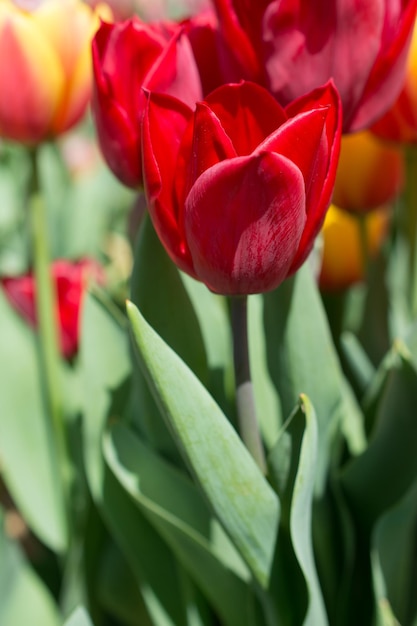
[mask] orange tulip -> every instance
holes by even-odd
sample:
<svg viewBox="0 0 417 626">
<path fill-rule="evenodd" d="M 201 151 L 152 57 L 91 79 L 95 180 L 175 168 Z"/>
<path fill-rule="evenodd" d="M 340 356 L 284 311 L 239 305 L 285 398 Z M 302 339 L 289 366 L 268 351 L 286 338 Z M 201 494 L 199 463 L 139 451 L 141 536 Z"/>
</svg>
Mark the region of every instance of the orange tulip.
<svg viewBox="0 0 417 626">
<path fill-rule="evenodd" d="M 36 4 L 31 12 L 8 0 L 0 0 L 0 109 L 0 136 L 27 144 L 35 144 L 65 131 L 79 121 L 85 111 L 91 95 L 92 77 L 90 43 L 99 23 L 98 13 L 79 0 L 45 0 Z"/>
<path fill-rule="evenodd" d="M 323 242 L 322 265 L 319 280 L 320 288 L 329 291 L 343 289 L 353 284 L 361 281 L 364 277 L 365 270 L 364 257 L 361 242 L 360 224 L 359 219 L 364 219 L 367 238 L 368 253 L 371 258 L 376 256 L 382 245 L 388 231 L 389 217 L 389 211 L 387 207 L 381 207 L 370 212 L 360 218 L 345 211 L 331 204 L 326 216 L 322 231 Z"/>
<path fill-rule="evenodd" d="M 396 197 L 401 190 L 404 180 L 404 165 L 402 152 L 397 147 L 385 144 L 368 131 L 364 131 L 355 134 L 343 136 L 334 192 L 332 201 L 339 207 L 352 212 L 363 213 L 387 203 Z"/>
</svg>

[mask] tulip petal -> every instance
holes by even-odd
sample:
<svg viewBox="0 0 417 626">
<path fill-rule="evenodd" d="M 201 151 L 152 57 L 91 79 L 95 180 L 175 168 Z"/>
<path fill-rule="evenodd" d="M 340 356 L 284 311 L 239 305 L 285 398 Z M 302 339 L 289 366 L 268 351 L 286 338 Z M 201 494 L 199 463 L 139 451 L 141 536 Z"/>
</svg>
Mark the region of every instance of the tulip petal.
<svg viewBox="0 0 417 626">
<path fill-rule="evenodd" d="M 271 2 L 265 12 L 263 24 L 264 50 L 267 72 L 270 78 L 270 88 L 280 102 L 287 103 L 325 82 L 329 77 L 333 77 L 341 95 L 345 111 L 351 111 L 361 97 L 371 70 L 379 51 L 380 42 L 384 21 L 384 2 L 328 2 L 328 0 L 317 0 L 313 3 L 290 0 L 276 0 Z"/>
<path fill-rule="evenodd" d="M 183 173 L 175 177 L 174 183 L 175 187 L 175 192 L 179 207 L 183 207 L 186 198 L 195 181 L 205 170 L 219 162 L 229 158 L 233 158 L 237 156 L 236 152 L 219 119 L 204 102 L 199 102 L 196 106 L 194 115 L 184 133 L 182 140 L 177 163 L 177 170 Z"/>
<path fill-rule="evenodd" d="M 128 114 L 130 119 L 137 120 L 138 112 L 143 101 L 142 86 L 146 84 L 146 79 L 149 71 L 161 53 L 166 43 L 166 38 L 153 29 L 141 23 L 139 19 L 132 19 L 125 23 L 114 25 L 103 23 L 95 36 L 93 44 L 94 56 L 93 55 L 95 72 L 107 77 L 109 95 L 118 101 Z"/>
<path fill-rule="evenodd" d="M 307 221 L 303 234 L 299 250 L 292 266 L 291 273 L 297 270 L 307 257 L 320 230 L 333 193 L 340 150 L 342 127 L 342 108 L 339 95 L 332 82 L 292 102 L 286 109 L 288 115 L 306 114 L 310 115 L 312 103 L 322 106 L 315 111 L 326 111 L 326 117 L 320 142 L 317 153 L 317 163 L 311 163 L 313 169 L 310 173 L 310 183 L 306 183 L 307 204 L 308 208 Z M 306 167 L 305 159 L 309 153 L 298 150 L 298 154 L 293 151 L 284 153 L 290 158 L 304 171 Z M 320 130 L 320 120 L 316 119 L 316 139 Z M 305 128 L 305 136 L 314 135 L 313 129 Z M 287 144 L 291 149 L 291 140 Z M 283 145 L 279 150 L 284 150 Z M 300 161 L 300 156 L 305 162 Z M 311 144 L 310 149 L 314 151 Z"/>
<path fill-rule="evenodd" d="M 106 98 L 104 93 L 95 89 L 93 97 L 93 111 L 100 147 L 108 165 L 115 175 L 126 185 L 133 188 L 138 188 L 142 180 L 142 166 L 141 162 L 139 125 L 135 126 L 125 110 L 115 101 L 110 98 Z"/>
<path fill-rule="evenodd" d="M 284 110 L 266 90 L 254 83 L 245 81 L 238 84 L 230 84 L 219 87 L 206 98 L 206 102 L 221 121 L 225 132 L 230 138 L 238 155 L 243 156 L 248 155 L 269 135 L 279 126 L 287 120 L 287 116 Z"/>
<path fill-rule="evenodd" d="M 230 55 L 235 57 L 235 69 L 240 68 L 241 75 L 252 80 L 260 80 L 262 75 L 262 71 L 251 41 L 240 25 L 236 15 L 233 9 L 231 0 L 214 0 L 214 5 L 220 20 L 220 25 L 226 47 Z"/>
<path fill-rule="evenodd" d="M 190 43 L 185 35 L 185 28 L 178 28 L 175 34 L 169 41 L 153 66 L 146 79 L 145 87 L 151 91 L 156 91 L 162 93 L 167 93 L 178 98 L 191 107 L 194 107 L 195 103 L 202 99 L 202 89 L 199 75 Z"/>
<path fill-rule="evenodd" d="M 203 173 L 192 188 L 186 202 L 185 213 L 185 231 L 197 276 L 214 292 L 226 294 L 245 294 L 262 292 L 274 289 L 284 280 L 298 248 L 306 218 L 304 180 L 298 168 L 286 158 L 276 154 L 263 152 L 254 156 L 235 158 L 218 164 Z"/>
<path fill-rule="evenodd" d="M 361 98 L 349 121 L 349 131 L 356 131 L 368 127 L 386 111 L 398 95 L 404 83 L 404 74 L 406 67 L 410 39 L 415 21 L 417 4 L 416 0 L 412 0 L 406 3 L 388 3 L 385 25 L 381 46 L 378 57 L 369 77 Z"/>
<path fill-rule="evenodd" d="M 147 92 L 147 104 L 144 115 L 142 128 L 143 177 L 150 215 L 155 228 L 169 255 L 180 268 L 194 276 L 193 265 L 179 223 L 179 209 L 174 190 L 178 154 L 182 137 L 189 121 L 192 117 L 192 110 L 179 100 L 168 95 L 151 93 Z"/>
</svg>

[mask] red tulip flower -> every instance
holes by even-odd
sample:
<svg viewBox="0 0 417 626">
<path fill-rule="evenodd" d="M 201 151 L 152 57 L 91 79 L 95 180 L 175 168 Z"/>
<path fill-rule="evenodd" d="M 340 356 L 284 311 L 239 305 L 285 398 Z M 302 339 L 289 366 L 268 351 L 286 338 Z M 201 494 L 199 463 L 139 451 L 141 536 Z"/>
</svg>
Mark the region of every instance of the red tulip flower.
<svg viewBox="0 0 417 626">
<path fill-rule="evenodd" d="M 333 190 L 340 144 L 341 114 L 339 96 L 331 83 L 283 109 L 265 89 L 253 83 L 244 82 L 222 86 L 210 94 L 205 101 L 198 103 L 194 112 L 180 100 L 166 95 L 150 93 L 143 123 L 144 179 L 150 214 L 159 236 L 168 253 L 181 269 L 203 282 L 214 292 L 231 295 L 258 293 L 274 289 L 289 275 L 298 269 L 309 253 L 323 221 Z"/>
<path fill-rule="evenodd" d="M 401 89 L 404 78 L 407 54 L 417 6 L 416 0 L 358 0 L 354 2 L 346 0 L 264 0 L 250 3 L 244 0 L 214 0 L 222 26 L 224 36 L 232 50 L 244 51 L 248 63 L 252 63 L 251 56 L 247 50 L 250 45 L 264 74 L 264 83 L 283 106 L 332 78 L 341 96 L 344 116 L 343 125 L 344 131 L 355 131 L 369 126 L 388 109 Z"/>
<path fill-rule="evenodd" d="M 141 138 L 141 120 L 145 103 L 144 88 L 176 96 L 191 106 L 201 98 L 201 84 L 191 47 L 182 27 L 169 23 L 145 24 L 136 17 L 128 21 L 116 24 L 102 24 L 93 41 L 93 63 L 95 82 L 93 108 L 100 146 L 107 163 L 115 175 L 126 185 L 135 188 L 142 185 Z"/>
<path fill-rule="evenodd" d="M 57 297 L 60 347 L 62 355 L 66 358 L 72 358 L 78 351 L 80 315 L 83 298 L 88 278 L 93 278 L 99 283 L 103 282 L 103 273 L 99 265 L 91 260 L 85 259 L 75 263 L 64 260 L 58 260 L 53 263 L 51 270 L 55 285 Z M 13 306 L 33 327 L 37 327 L 36 303 L 35 299 L 36 293 L 35 279 L 32 272 L 22 276 L 3 278 L 1 282 L 8 299 Z"/>
</svg>

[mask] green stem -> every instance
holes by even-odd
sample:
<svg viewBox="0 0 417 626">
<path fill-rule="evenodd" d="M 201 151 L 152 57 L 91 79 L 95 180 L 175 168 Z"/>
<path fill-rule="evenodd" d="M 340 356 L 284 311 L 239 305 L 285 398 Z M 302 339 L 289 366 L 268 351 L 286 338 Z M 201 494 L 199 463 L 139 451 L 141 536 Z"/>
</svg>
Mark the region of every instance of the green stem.
<svg viewBox="0 0 417 626">
<path fill-rule="evenodd" d="M 417 270 L 416 266 L 417 258 L 417 254 L 416 250 L 417 244 L 417 151 L 416 146 L 407 146 L 405 154 L 406 158 L 406 184 L 404 197 L 405 203 L 404 209 L 405 213 L 404 227 L 405 229 L 405 238 L 408 244 L 408 255 L 409 271 L 408 292 L 410 311 L 413 316 L 417 314 Z"/>
<path fill-rule="evenodd" d="M 59 479 L 67 515 L 67 521 L 69 524 L 70 504 L 70 495 L 71 467 L 63 411 L 60 374 L 61 368 L 60 359 L 56 295 L 55 288 L 51 273 L 48 238 L 48 229 L 46 207 L 40 191 L 38 170 L 37 155 L 35 150 L 32 154 L 32 177 L 29 202 L 32 227 L 33 258 L 36 289 L 36 306 L 40 343 L 40 351 L 42 362 L 42 370 L 47 407 L 51 422 L 57 460 L 60 471 Z"/>
<path fill-rule="evenodd" d="M 368 241 L 367 224 L 367 214 L 359 214 L 357 217 L 359 229 L 360 243 L 363 267 L 363 277 L 365 282 L 369 285 L 370 276 L 371 270 L 371 258 Z"/>
<path fill-rule="evenodd" d="M 236 400 L 239 429 L 242 439 L 263 473 L 266 474 L 266 464 L 263 446 L 260 434 L 255 405 L 253 386 L 250 371 L 247 324 L 247 296 L 236 296 L 231 298 L 231 312 L 233 340 Z"/>
</svg>

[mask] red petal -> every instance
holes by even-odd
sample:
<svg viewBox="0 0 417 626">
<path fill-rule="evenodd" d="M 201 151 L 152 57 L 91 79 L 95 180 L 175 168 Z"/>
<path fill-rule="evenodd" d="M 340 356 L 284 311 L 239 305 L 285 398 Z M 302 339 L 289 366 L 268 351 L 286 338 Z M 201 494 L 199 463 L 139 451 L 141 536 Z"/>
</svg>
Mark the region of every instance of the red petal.
<svg viewBox="0 0 417 626">
<path fill-rule="evenodd" d="M 193 117 L 184 133 L 178 158 L 177 164 L 178 172 L 182 173 L 174 178 L 175 191 L 180 211 L 184 204 L 189 191 L 198 177 L 207 169 L 215 164 L 228 158 L 237 157 L 236 152 L 230 140 L 217 117 L 204 102 L 196 104 L 196 110 Z"/>
<path fill-rule="evenodd" d="M 206 102 L 220 120 L 225 132 L 230 138 L 238 155 L 243 156 L 250 154 L 259 144 L 279 126 L 287 120 L 287 116 L 284 110 L 264 88 L 254 83 L 244 81 L 238 84 L 230 84 L 220 87 L 206 98 Z"/>
<path fill-rule="evenodd" d="M 159 236 L 169 255 L 179 267 L 190 274 L 194 275 L 192 264 L 179 221 L 179 210 L 174 192 L 174 184 L 179 150 L 182 137 L 193 112 L 182 101 L 165 94 L 147 93 L 148 100 L 142 126 L 142 143 L 144 184 L 148 202 L 149 211 L 154 225 Z"/>
<path fill-rule="evenodd" d="M 310 252 L 315 238 L 320 230 L 333 192 L 340 149 L 342 126 L 342 114 L 340 98 L 337 91 L 331 82 L 302 97 L 287 107 L 286 111 L 289 115 L 302 116 L 305 122 L 312 113 L 317 116 L 315 132 L 312 125 L 310 132 L 305 128 L 305 137 L 310 145 L 310 151 L 298 151 L 298 156 L 294 152 L 284 152 L 288 157 L 293 159 L 303 171 L 307 166 L 306 159 L 310 153 L 310 158 L 314 155 L 313 137 L 319 138 L 320 128 L 320 112 L 327 111 L 321 137 L 316 152 L 316 163 L 310 162 L 310 169 L 309 184 L 306 179 L 307 207 L 307 221 L 298 252 L 291 271 L 298 269 Z M 288 143 L 291 150 L 291 140 Z"/>
<path fill-rule="evenodd" d="M 187 199 L 185 213 L 185 226 L 188 243 L 198 278 L 215 292 L 226 294 L 245 294 L 263 292 L 273 289 L 284 280 L 297 250 L 306 218 L 305 211 L 304 181 L 298 168 L 284 157 L 270 153 L 262 153 L 255 156 L 235 158 L 218 164 L 207 170 L 196 182 Z"/>
</svg>

